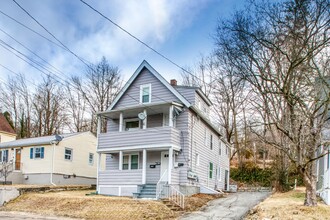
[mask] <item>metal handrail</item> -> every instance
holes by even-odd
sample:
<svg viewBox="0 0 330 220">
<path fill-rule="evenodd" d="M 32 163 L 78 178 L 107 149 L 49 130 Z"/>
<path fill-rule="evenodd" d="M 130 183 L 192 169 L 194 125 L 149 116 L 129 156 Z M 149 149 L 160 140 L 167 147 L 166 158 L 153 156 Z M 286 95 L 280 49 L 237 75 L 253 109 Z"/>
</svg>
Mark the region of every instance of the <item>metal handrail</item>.
<svg viewBox="0 0 330 220">
<path fill-rule="evenodd" d="M 162 181 L 167 174 L 167 170 L 168 172 L 167 168 L 162 175 L 157 183 L 156 188 L 156 199 L 159 199 L 162 192 L 165 184 L 161 182 L 165 182 L 163 181 Z"/>
<path fill-rule="evenodd" d="M 185 203 L 185 198 L 184 194 L 179 191 L 179 190 L 174 187 L 170 185 L 168 185 L 168 196 L 167 194 L 168 199 L 174 203 L 179 206 L 183 209 L 184 209 Z"/>
</svg>

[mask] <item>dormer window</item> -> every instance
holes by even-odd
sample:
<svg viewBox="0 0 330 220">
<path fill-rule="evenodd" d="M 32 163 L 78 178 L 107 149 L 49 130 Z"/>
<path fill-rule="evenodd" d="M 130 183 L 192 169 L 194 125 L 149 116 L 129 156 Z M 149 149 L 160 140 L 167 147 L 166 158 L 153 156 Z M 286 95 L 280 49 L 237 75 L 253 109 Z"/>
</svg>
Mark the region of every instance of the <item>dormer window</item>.
<svg viewBox="0 0 330 220">
<path fill-rule="evenodd" d="M 151 84 L 146 84 L 148 85 L 141 85 L 140 88 L 140 103 L 150 103 L 151 101 Z"/>
</svg>

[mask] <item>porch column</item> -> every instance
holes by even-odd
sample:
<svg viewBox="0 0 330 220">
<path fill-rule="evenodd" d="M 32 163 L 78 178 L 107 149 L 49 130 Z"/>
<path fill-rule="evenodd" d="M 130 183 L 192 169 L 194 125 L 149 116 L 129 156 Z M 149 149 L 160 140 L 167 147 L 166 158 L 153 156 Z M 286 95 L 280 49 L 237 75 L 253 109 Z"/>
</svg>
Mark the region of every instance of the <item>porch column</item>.
<svg viewBox="0 0 330 220">
<path fill-rule="evenodd" d="M 168 159 L 169 157 L 168 164 L 168 184 L 171 184 L 171 173 L 173 161 L 173 149 L 171 146 L 169 149 L 169 155 Z"/>
<path fill-rule="evenodd" d="M 122 132 L 123 126 L 123 114 L 121 111 L 119 119 L 119 132 Z"/>
<path fill-rule="evenodd" d="M 173 127 L 173 106 L 172 104 L 169 108 L 169 126 L 172 127 Z"/>
<path fill-rule="evenodd" d="M 119 170 L 122 170 L 123 160 L 123 152 L 121 151 L 119 151 Z"/>
<path fill-rule="evenodd" d="M 143 157 L 142 172 L 142 184 L 146 184 L 146 176 L 147 160 L 147 153 L 146 149 L 143 149 Z"/>
<path fill-rule="evenodd" d="M 144 120 L 142 120 L 143 125 L 143 129 L 146 129 L 147 127 L 147 118 L 146 116 Z M 147 111 L 148 110 L 144 109 L 143 113 L 147 116 Z"/>
<path fill-rule="evenodd" d="M 101 153 L 96 153 L 98 154 L 97 161 L 97 192 L 100 192 L 99 183 L 99 173 L 101 170 Z"/>
</svg>

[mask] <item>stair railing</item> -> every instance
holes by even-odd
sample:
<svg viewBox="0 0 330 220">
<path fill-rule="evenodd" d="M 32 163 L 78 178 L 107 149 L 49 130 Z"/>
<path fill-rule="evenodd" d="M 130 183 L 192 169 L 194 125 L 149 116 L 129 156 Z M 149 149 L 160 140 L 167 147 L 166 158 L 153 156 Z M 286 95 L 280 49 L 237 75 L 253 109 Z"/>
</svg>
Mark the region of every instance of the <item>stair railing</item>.
<svg viewBox="0 0 330 220">
<path fill-rule="evenodd" d="M 156 188 L 156 199 L 158 199 L 162 197 L 162 193 L 164 188 L 164 186 L 167 182 L 168 181 L 164 181 L 165 177 L 166 177 L 168 172 L 167 173 L 167 168 L 162 175 L 157 183 Z"/>
<path fill-rule="evenodd" d="M 184 194 L 179 191 L 179 190 L 174 187 L 170 185 L 168 185 L 168 189 L 167 194 L 168 199 L 174 203 L 179 206 L 183 209 L 184 209 L 185 203 L 185 198 Z"/>
</svg>

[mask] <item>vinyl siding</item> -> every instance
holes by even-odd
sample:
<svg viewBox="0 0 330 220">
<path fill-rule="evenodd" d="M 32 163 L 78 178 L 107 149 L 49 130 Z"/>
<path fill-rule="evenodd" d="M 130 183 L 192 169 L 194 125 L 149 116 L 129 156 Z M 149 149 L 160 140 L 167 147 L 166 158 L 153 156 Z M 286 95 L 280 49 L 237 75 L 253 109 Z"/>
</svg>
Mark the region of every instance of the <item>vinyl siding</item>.
<svg viewBox="0 0 330 220">
<path fill-rule="evenodd" d="M 100 133 L 99 136 L 98 149 L 106 149 L 111 150 L 111 148 L 116 147 L 141 146 L 152 145 L 160 145 L 169 146 L 169 144 L 174 144 L 172 145 L 180 146 L 180 131 L 174 128 L 170 127 L 159 127 L 157 128 L 152 128 L 135 130 L 131 131 L 115 132 Z"/>
<path fill-rule="evenodd" d="M 196 95 L 196 89 L 194 88 L 188 88 L 182 87 L 178 86 L 180 87 L 173 87 L 184 97 L 193 105 L 194 105 L 196 100 L 195 101 Z"/>
<path fill-rule="evenodd" d="M 151 103 L 168 102 L 177 101 L 175 102 L 180 102 L 178 98 L 170 91 L 152 74 L 148 70 L 144 68 L 142 71 L 127 90 L 126 91 L 118 102 L 114 107 L 114 110 L 136 105 L 140 104 L 140 86 L 143 85 L 147 84 L 151 84 Z"/>
<path fill-rule="evenodd" d="M 119 120 L 115 119 L 108 119 L 107 124 L 107 132 L 119 131 Z"/>
<path fill-rule="evenodd" d="M 147 120 L 147 128 L 158 127 L 162 127 L 163 125 L 163 114 L 158 114 L 154 115 L 148 115 Z"/>
<path fill-rule="evenodd" d="M 100 171 L 99 174 L 99 185 L 137 185 L 142 183 L 142 171 L 143 170 L 140 169 L 136 170 L 120 170 L 104 171 Z"/>
</svg>

